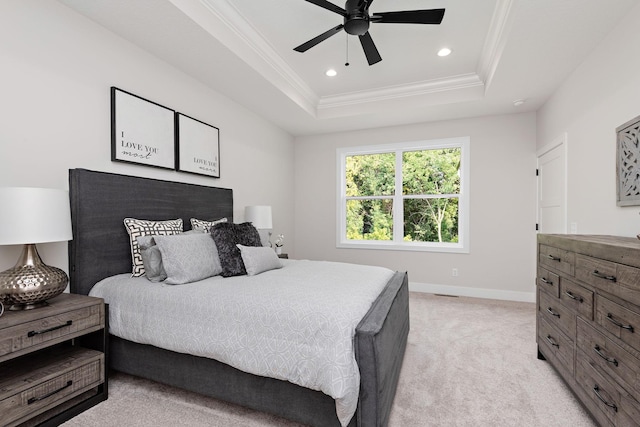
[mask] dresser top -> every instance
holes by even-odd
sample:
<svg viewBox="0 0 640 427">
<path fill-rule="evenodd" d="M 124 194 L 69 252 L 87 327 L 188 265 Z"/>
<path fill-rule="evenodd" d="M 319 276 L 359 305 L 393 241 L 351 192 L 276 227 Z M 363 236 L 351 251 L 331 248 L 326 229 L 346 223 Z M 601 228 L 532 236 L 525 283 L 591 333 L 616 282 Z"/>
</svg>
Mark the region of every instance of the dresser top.
<svg viewBox="0 0 640 427">
<path fill-rule="evenodd" d="M 538 243 L 589 256 L 640 268 L 640 240 L 636 238 L 605 235 L 545 234 L 538 234 Z"/>
</svg>

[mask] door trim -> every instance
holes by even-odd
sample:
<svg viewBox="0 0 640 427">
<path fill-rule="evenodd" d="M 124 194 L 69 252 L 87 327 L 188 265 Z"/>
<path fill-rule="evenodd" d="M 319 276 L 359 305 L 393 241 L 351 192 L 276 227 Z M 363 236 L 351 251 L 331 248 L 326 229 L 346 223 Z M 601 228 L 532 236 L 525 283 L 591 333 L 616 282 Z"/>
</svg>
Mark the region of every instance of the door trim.
<svg viewBox="0 0 640 427">
<path fill-rule="evenodd" d="M 567 212 L 568 176 L 568 136 L 567 132 L 563 132 L 563 133 L 537 150 L 537 157 L 536 166 L 539 171 L 540 167 L 540 158 L 547 153 L 561 146 L 562 153 L 564 157 L 563 172 L 564 177 L 562 208 L 562 233 L 566 234 L 567 232 L 568 217 Z M 538 176 L 536 180 L 536 185 L 537 189 L 536 194 L 536 223 L 540 225 L 540 180 Z M 537 230 L 538 234 L 541 230 Z"/>
</svg>

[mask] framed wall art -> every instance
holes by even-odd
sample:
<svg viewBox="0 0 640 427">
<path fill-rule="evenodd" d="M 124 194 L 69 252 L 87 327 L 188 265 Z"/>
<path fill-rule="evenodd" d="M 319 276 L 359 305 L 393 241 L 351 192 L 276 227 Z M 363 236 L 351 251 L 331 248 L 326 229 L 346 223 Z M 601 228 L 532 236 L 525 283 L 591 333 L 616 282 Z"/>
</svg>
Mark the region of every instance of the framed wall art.
<svg viewBox="0 0 640 427">
<path fill-rule="evenodd" d="M 162 168 L 175 169 L 175 111 L 161 105 L 115 87 L 111 87 L 111 127 L 112 137 L 111 156 L 113 161 L 127 162 Z"/>
<path fill-rule="evenodd" d="M 633 206 L 640 205 L 640 116 L 639 116 L 616 128 L 617 142 L 617 206 Z"/>
<path fill-rule="evenodd" d="M 220 158 L 219 129 L 213 126 L 193 118 L 177 112 L 175 116 L 176 130 L 176 169 L 179 171 L 209 176 L 216 178 L 220 178 Z"/>
</svg>

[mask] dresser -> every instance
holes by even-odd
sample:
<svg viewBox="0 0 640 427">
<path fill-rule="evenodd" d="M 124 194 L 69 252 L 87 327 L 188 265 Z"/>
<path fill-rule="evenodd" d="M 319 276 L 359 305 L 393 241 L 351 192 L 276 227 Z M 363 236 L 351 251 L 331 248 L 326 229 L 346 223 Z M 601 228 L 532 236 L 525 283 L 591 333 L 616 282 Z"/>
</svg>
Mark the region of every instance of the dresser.
<svg viewBox="0 0 640 427">
<path fill-rule="evenodd" d="M 551 235 L 539 234 L 538 238 L 537 277 L 537 332 L 538 358 L 549 362 L 601 426 L 640 426 L 640 315 L 640 240 L 633 238 L 593 235 Z"/>
<path fill-rule="evenodd" d="M 107 398 L 106 356 L 107 349 L 106 314 L 107 308 L 102 299 L 66 293 L 49 300 L 48 306 L 24 311 L 6 311 L 0 318 L 0 426 L 56 426 L 92 406 Z"/>
</svg>

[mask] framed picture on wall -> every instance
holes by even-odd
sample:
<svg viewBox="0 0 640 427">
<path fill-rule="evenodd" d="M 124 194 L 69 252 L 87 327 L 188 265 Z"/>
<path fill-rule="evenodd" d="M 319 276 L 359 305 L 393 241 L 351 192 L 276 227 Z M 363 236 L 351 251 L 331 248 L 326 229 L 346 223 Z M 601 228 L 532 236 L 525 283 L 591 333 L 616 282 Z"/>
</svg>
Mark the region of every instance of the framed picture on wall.
<svg viewBox="0 0 640 427">
<path fill-rule="evenodd" d="M 150 166 L 171 169 L 175 169 L 175 111 L 161 105 L 115 87 L 111 87 L 111 157 L 112 161 L 135 163 Z"/>
<path fill-rule="evenodd" d="M 617 206 L 635 206 L 640 205 L 640 165 L 640 115 L 620 126 L 616 129 L 617 143 Z"/>
<path fill-rule="evenodd" d="M 220 178 L 220 158 L 219 129 L 213 126 L 193 118 L 177 112 L 175 116 L 176 136 L 176 169 L 179 171 L 209 176 L 216 178 Z"/>
</svg>

